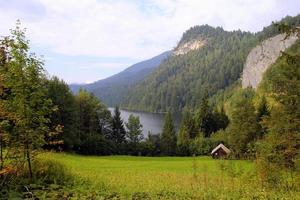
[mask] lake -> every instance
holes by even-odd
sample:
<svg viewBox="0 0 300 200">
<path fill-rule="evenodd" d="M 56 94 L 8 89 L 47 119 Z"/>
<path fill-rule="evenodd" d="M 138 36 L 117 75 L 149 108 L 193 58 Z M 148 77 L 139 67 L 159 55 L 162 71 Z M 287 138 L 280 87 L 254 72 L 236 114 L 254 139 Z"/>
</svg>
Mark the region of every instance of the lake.
<svg viewBox="0 0 300 200">
<path fill-rule="evenodd" d="M 159 113 L 155 113 L 141 112 L 124 110 L 120 110 L 121 114 L 121 118 L 123 119 L 125 126 L 125 122 L 127 122 L 130 115 L 131 114 L 136 115 L 134 116 L 139 116 L 140 120 L 140 122 L 143 126 L 143 133 L 145 137 L 147 136 L 149 131 L 153 134 L 156 134 L 161 133 L 163 127 L 164 119 L 164 114 Z M 177 127 L 178 127 L 179 122 L 178 121 L 180 120 L 175 120 L 174 124 L 176 128 Z M 109 109 L 113 115 L 113 112 L 114 108 L 109 108 Z"/>
</svg>

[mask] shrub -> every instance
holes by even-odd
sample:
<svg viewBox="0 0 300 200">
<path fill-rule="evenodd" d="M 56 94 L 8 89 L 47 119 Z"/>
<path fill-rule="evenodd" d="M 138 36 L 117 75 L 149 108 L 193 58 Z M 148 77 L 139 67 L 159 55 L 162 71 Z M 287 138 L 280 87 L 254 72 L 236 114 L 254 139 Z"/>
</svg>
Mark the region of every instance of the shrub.
<svg viewBox="0 0 300 200">
<path fill-rule="evenodd" d="M 211 135 L 211 139 L 215 141 L 214 142 L 218 143 L 222 143 L 226 145 L 228 145 L 228 133 L 224 130 L 222 129 L 216 132 Z"/>
<path fill-rule="evenodd" d="M 33 164 L 34 180 L 37 182 L 39 182 L 47 184 L 58 184 L 62 185 L 66 183 L 67 182 L 71 182 L 72 180 L 72 175 L 69 173 L 67 168 L 61 163 L 60 162 L 48 159 L 42 160 L 44 159 L 38 159 L 40 160 L 36 160 Z"/>
<path fill-rule="evenodd" d="M 201 135 L 199 136 L 192 141 L 190 146 L 191 150 L 192 153 L 198 155 L 206 155 L 210 154 L 211 150 L 217 145 L 217 142 L 214 140 L 210 138 L 206 138 L 202 136 L 204 135 L 199 134 Z"/>
<path fill-rule="evenodd" d="M 79 147 L 78 153 L 86 155 L 109 155 L 113 152 L 114 148 L 114 145 L 111 144 L 110 141 L 107 140 L 102 136 L 98 134 L 93 134 L 95 135 L 87 136 L 85 139 L 81 144 Z"/>
</svg>

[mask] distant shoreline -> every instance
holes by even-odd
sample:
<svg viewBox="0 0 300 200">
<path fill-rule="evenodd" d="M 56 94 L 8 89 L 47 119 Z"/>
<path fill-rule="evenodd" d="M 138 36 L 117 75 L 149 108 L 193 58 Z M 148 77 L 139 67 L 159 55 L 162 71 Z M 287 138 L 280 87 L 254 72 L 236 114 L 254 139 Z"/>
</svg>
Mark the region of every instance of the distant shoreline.
<svg viewBox="0 0 300 200">
<path fill-rule="evenodd" d="M 130 112 L 142 113 L 155 114 L 165 114 L 168 112 L 159 112 L 145 111 L 131 109 L 127 108 L 119 107 L 121 111 L 122 110 Z M 108 107 L 108 108 L 113 110 L 115 108 L 113 107 Z"/>
</svg>

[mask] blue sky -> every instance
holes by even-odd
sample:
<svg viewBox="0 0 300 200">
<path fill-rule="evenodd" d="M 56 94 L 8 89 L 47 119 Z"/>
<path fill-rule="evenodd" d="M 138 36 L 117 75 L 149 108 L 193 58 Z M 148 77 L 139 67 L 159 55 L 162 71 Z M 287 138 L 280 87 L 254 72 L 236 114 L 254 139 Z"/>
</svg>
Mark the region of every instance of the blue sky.
<svg viewBox="0 0 300 200">
<path fill-rule="evenodd" d="M 25 0 L 0 0 L 0 35 L 9 35 L 9 29 L 14 27 L 16 20 L 20 19 L 23 25 L 27 30 L 27 36 L 31 42 L 32 51 L 44 56 L 46 68 L 50 75 L 56 75 L 69 83 L 87 83 L 102 79 L 118 72 L 135 63 L 154 56 L 175 47 L 183 32 L 194 25 L 208 24 L 214 26 L 221 26 L 226 30 L 234 30 L 238 29 L 255 32 L 270 24 L 272 21 L 279 20 L 287 15 L 298 15 L 300 10 L 300 0 L 167 0 Z"/>
</svg>

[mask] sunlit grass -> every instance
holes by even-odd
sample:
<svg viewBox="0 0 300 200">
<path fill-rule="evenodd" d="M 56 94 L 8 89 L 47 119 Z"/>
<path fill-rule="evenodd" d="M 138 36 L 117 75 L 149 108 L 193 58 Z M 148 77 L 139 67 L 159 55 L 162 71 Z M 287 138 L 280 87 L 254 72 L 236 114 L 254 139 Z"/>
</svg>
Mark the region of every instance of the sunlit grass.
<svg viewBox="0 0 300 200">
<path fill-rule="evenodd" d="M 253 161 L 239 160 L 215 160 L 209 157 L 202 156 L 200 157 L 146 157 L 120 156 L 83 156 L 70 154 L 46 153 L 39 156 L 45 159 L 54 159 L 64 164 L 71 172 L 74 176 L 86 181 L 85 188 L 78 188 L 84 190 L 89 189 L 90 191 L 115 192 L 126 198 L 130 197 L 134 194 L 139 192 L 150 194 L 156 198 L 160 195 L 167 196 L 167 199 L 180 199 L 188 197 L 194 199 L 200 198 L 201 199 L 221 198 L 226 199 L 230 197 L 238 199 L 244 196 L 248 199 L 253 197 L 262 197 L 270 198 L 270 194 L 263 190 L 256 178 L 254 172 L 255 170 Z"/>
</svg>

